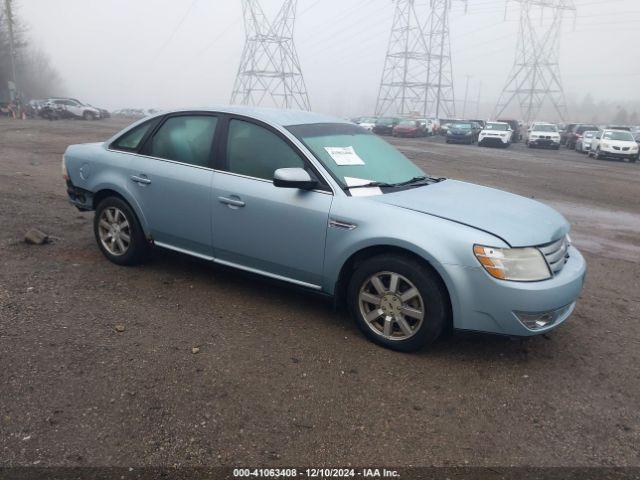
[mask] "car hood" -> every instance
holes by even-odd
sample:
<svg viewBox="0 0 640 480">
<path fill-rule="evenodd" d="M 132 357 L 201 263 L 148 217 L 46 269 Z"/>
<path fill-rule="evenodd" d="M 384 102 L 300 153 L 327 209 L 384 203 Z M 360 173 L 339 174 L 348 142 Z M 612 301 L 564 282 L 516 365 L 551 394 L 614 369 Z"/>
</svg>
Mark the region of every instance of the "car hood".
<svg viewBox="0 0 640 480">
<path fill-rule="evenodd" d="M 601 143 L 604 143 L 609 145 L 613 147 L 613 146 L 618 147 L 630 147 L 635 146 L 637 142 L 629 140 L 628 141 L 622 140 L 601 140 Z"/>
<path fill-rule="evenodd" d="M 461 129 L 449 129 L 449 132 L 456 135 L 465 135 L 469 133 L 473 133 L 473 130 Z"/>
<path fill-rule="evenodd" d="M 513 247 L 535 246 L 547 244 L 560 238 L 569 232 L 570 226 L 566 219 L 555 210 L 539 202 L 520 196 L 491 188 L 454 180 L 446 180 L 431 185 L 370 197 L 373 200 L 422 213 L 439 217 L 470 226 L 497 236 Z"/>
<path fill-rule="evenodd" d="M 394 127 L 399 130 L 416 130 L 419 128 L 415 126 L 398 125 L 398 126 Z"/>
</svg>

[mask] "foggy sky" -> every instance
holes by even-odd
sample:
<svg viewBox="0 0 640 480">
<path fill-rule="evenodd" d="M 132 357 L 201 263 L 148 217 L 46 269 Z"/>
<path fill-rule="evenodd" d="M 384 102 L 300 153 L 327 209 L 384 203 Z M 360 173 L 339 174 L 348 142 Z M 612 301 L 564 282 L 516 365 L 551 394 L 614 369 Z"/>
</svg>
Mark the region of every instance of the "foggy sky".
<svg viewBox="0 0 640 480">
<path fill-rule="evenodd" d="M 177 108 L 228 103 L 244 42 L 244 32 L 240 0 L 16 0 L 16 11 L 27 25 L 31 41 L 47 52 L 63 78 L 68 95 L 105 108 Z M 368 114 L 374 109 L 392 21 L 393 7 L 391 0 L 299 0 L 296 43 L 313 110 L 340 115 Z M 563 82 L 568 98 L 580 101 L 589 91 L 596 100 L 640 100 L 640 0 L 574 0 L 578 9 L 576 21 L 569 17 L 564 23 L 560 57 Z M 487 117 L 493 108 L 513 63 L 518 25 L 518 7 L 512 3 L 505 18 L 505 0 L 470 0 L 467 14 L 459 1 L 455 2 L 451 15 L 451 43 L 458 109 L 464 95 L 466 76 L 470 75 L 467 116 L 476 112 L 475 101 L 482 83 L 480 116 Z M 264 12 L 274 16 L 282 0 L 262 0 Z"/>
</svg>

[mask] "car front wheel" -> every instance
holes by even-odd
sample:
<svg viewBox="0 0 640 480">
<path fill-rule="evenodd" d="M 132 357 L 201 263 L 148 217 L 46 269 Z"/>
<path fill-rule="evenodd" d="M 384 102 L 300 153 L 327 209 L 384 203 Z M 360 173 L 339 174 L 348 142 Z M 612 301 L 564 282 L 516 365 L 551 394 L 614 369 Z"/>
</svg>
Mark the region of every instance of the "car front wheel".
<svg viewBox="0 0 640 480">
<path fill-rule="evenodd" d="M 100 202 L 96 210 L 94 220 L 94 232 L 98 246 L 107 259 L 116 264 L 125 266 L 134 265 L 146 260 L 149 252 L 149 245 L 146 240 L 144 233 L 134 213 L 128 204 L 119 197 L 108 197 Z"/>
<path fill-rule="evenodd" d="M 357 268 L 350 281 L 347 296 L 350 310 L 362 332 L 372 341 L 390 349 L 407 352 L 419 349 L 437 339 L 449 321 L 449 301 L 445 288 L 436 273 L 430 268 L 407 256 L 393 254 L 376 256 L 366 261 Z"/>
</svg>

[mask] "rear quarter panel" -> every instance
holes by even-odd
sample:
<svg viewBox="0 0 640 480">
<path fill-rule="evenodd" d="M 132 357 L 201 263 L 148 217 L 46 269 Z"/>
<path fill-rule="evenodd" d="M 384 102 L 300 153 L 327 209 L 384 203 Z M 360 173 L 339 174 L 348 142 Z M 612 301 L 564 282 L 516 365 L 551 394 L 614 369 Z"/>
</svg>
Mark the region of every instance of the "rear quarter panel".
<svg viewBox="0 0 640 480">
<path fill-rule="evenodd" d="M 74 186 L 92 193 L 94 198 L 101 191 L 110 190 L 114 191 L 124 198 L 134 210 L 144 231 L 148 234 L 147 222 L 132 190 L 133 183 L 128 179 L 128 173 L 129 167 L 135 156 L 128 153 L 107 150 L 108 143 L 93 143 L 89 144 L 70 145 L 63 156 L 69 177 Z"/>
</svg>

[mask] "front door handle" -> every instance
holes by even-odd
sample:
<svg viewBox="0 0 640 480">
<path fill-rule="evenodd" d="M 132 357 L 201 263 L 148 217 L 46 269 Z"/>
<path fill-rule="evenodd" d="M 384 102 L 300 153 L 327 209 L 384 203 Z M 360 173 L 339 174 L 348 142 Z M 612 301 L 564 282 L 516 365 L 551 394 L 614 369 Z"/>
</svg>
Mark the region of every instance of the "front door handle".
<svg viewBox="0 0 640 480">
<path fill-rule="evenodd" d="M 136 183 L 140 184 L 145 185 L 151 184 L 151 180 L 144 175 L 138 176 L 133 175 L 135 176 L 131 176 L 131 180 Z"/>
<path fill-rule="evenodd" d="M 233 198 L 229 198 L 220 196 L 218 199 L 221 203 L 228 205 L 231 208 L 241 208 L 245 206 L 245 202 L 241 201 L 238 197 Z"/>
</svg>

